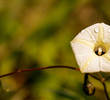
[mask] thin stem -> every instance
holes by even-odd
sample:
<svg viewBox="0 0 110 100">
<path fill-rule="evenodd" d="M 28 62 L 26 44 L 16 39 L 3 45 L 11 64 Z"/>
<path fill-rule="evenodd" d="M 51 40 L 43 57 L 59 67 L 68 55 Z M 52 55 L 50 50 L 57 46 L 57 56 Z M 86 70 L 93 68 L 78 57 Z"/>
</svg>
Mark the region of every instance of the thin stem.
<svg viewBox="0 0 110 100">
<path fill-rule="evenodd" d="M 88 73 L 86 73 L 84 77 L 84 85 L 87 85 L 88 81 Z"/>
<path fill-rule="evenodd" d="M 35 71 L 39 71 L 48 69 L 59 68 L 64 68 L 73 70 L 80 71 L 80 69 L 75 67 L 69 66 L 50 66 L 46 67 L 41 67 L 28 69 L 20 69 L 10 73 L 2 75 L 0 75 L 0 79 L 1 78 L 13 75 L 19 73 L 24 72 Z M 85 75 L 87 75 L 86 79 L 87 78 L 88 80 L 88 75 L 99 81 L 103 84 L 105 95 L 107 99 L 108 100 L 110 100 L 107 90 L 105 82 L 105 79 L 102 77 L 101 79 L 89 73 Z"/>
<path fill-rule="evenodd" d="M 24 69 L 20 69 L 13 72 L 8 73 L 3 75 L 0 75 L 0 79 L 1 78 L 13 75 L 19 73 L 24 72 L 35 71 L 39 71 L 48 69 L 59 68 L 64 68 L 73 70 L 80 71 L 80 69 L 75 67 L 69 66 L 50 66 L 46 67 L 40 67 L 36 68 Z M 88 73 L 88 75 L 89 75 L 97 80 L 100 80 L 98 78 L 93 75 Z"/>
<path fill-rule="evenodd" d="M 97 74 L 101 77 L 99 78 L 91 74 L 89 74 L 90 76 L 97 80 L 102 84 L 104 88 L 104 92 L 107 100 L 110 100 L 107 90 L 107 88 L 105 82 L 105 78 L 100 74 L 101 75 Z"/>
<path fill-rule="evenodd" d="M 105 82 L 102 82 L 104 88 L 104 92 L 107 100 L 110 100 L 107 90 L 107 88 Z"/>
<path fill-rule="evenodd" d="M 92 74 L 88 73 L 88 75 L 99 81 L 100 81 L 100 78 L 97 77 Z"/>
<path fill-rule="evenodd" d="M 80 69 L 78 68 L 73 67 L 69 66 L 50 66 L 46 67 L 41 67 L 37 68 L 25 69 L 16 70 L 16 71 L 6 74 L 2 75 L 0 75 L 0 79 L 1 78 L 13 75 L 17 73 L 26 72 L 33 71 L 37 71 L 49 69 L 58 68 L 63 68 L 70 69 L 78 71 L 80 71 Z"/>
<path fill-rule="evenodd" d="M 110 98 L 108 94 L 107 89 L 105 82 L 105 78 L 100 74 L 98 75 L 101 77 L 101 81 L 100 81 L 102 84 L 104 88 L 104 92 L 107 100 L 110 100 Z"/>
<path fill-rule="evenodd" d="M 104 92 L 107 100 L 110 100 L 107 89 L 105 82 L 105 78 L 100 74 L 99 73 L 100 78 L 100 82 L 101 82 L 104 88 Z"/>
</svg>

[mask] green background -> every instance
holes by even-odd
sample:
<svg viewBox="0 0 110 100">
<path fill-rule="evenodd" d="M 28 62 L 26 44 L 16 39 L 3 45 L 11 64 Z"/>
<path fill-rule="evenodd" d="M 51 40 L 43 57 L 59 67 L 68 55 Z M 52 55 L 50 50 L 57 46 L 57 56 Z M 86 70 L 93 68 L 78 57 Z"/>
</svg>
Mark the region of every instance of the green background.
<svg viewBox="0 0 110 100">
<path fill-rule="evenodd" d="M 13 71 L 17 69 L 27 68 L 42 67 L 54 65 L 64 65 L 78 67 L 75 60 L 70 44 L 70 42 L 74 37 L 78 33 L 83 29 L 88 26 L 98 22 L 103 22 L 110 25 L 110 0 L 0 0 L 0 75 L 5 74 Z M 17 74 L 13 76 L 0 79 L 0 100 L 94 100 L 105 100 L 105 96 L 103 90 L 103 88 L 101 84 L 95 80 L 91 78 L 92 82 L 96 88 L 96 92 L 94 96 L 86 96 L 82 89 L 83 79 L 84 75 L 79 72 L 73 71 L 66 69 L 50 69 L 52 70 L 39 71 L 29 72 Z M 110 86 L 108 81 L 107 83 L 107 88 L 110 93 Z"/>
</svg>

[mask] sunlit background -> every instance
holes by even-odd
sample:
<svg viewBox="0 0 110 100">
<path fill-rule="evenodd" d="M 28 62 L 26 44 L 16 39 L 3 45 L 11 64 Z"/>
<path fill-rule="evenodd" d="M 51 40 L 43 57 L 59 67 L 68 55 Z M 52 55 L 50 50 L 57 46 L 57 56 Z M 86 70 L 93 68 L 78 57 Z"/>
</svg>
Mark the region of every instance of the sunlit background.
<svg viewBox="0 0 110 100">
<path fill-rule="evenodd" d="M 66 65 L 71 66 L 78 67 L 75 60 L 74 55 L 70 46 L 70 42 L 78 32 L 79 32 L 84 28 L 97 22 L 105 22 L 106 24 L 110 24 L 110 0 L 0 0 L 0 75 L 5 74 L 13 71 L 17 69 L 27 68 L 42 67 L 54 65 Z M 105 98 L 102 85 L 98 82 L 92 78 L 91 80 L 96 88 L 96 92 L 94 96 L 86 96 L 82 89 L 83 80 L 83 76 L 80 72 L 72 71 L 68 69 L 50 69 L 52 70 L 39 71 L 29 72 L 17 74 L 13 76 L 0 79 L 0 100 L 105 100 Z M 110 93 L 110 86 L 108 81 L 108 90 Z"/>
</svg>

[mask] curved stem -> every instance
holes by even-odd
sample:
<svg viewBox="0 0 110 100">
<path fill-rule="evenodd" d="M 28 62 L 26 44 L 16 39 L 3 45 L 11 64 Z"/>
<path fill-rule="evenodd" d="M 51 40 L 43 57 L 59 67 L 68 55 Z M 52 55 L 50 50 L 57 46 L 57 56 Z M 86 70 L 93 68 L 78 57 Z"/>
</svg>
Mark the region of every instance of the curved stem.
<svg viewBox="0 0 110 100">
<path fill-rule="evenodd" d="M 87 85 L 88 81 L 88 73 L 86 73 L 84 77 L 84 85 Z"/>
<path fill-rule="evenodd" d="M 50 66 L 46 67 L 40 67 L 36 68 L 24 69 L 17 70 L 13 72 L 7 74 L 1 75 L 0 74 L 0 78 L 1 78 L 13 75 L 17 73 L 26 72 L 33 71 L 37 71 L 49 69 L 58 68 L 63 68 L 70 69 L 78 71 L 81 71 L 79 70 L 81 69 L 70 66 Z"/>
<path fill-rule="evenodd" d="M 99 78 L 91 74 L 89 74 L 90 76 L 97 80 L 102 84 L 104 88 L 104 92 L 107 100 L 110 100 L 110 98 L 108 94 L 107 88 L 105 82 L 106 79 L 100 74 L 98 74 Z"/>
<path fill-rule="evenodd" d="M 107 100 L 110 100 L 107 90 L 107 88 L 105 82 L 102 82 L 104 88 L 104 92 Z"/>
<path fill-rule="evenodd" d="M 19 73 L 24 72 L 35 71 L 39 71 L 48 69 L 59 68 L 64 68 L 73 70 L 80 71 L 80 69 L 75 67 L 69 66 L 49 66 L 47 67 L 40 67 L 36 68 L 24 69 L 20 69 L 10 73 L 2 75 L 0 75 L 0 79 L 1 78 L 13 75 Z M 88 72 L 87 77 L 88 79 L 88 75 L 99 81 L 103 84 L 104 90 L 107 100 L 110 100 L 107 90 L 105 82 L 105 79 L 102 77 L 103 78 L 99 78 L 89 73 Z"/>
<path fill-rule="evenodd" d="M 100 79 L 92 74 L 88 73 L 88 75 L 99 81 L 100 81 Z"/>
</svg>

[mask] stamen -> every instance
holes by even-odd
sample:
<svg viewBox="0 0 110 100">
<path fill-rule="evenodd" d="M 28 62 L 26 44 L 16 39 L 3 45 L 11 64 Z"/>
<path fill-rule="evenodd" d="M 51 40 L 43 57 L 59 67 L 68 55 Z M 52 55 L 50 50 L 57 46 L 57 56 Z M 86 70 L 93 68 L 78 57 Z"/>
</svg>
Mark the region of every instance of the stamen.
<svg viewBox="0 0 110 100">
<path fill-rule="evenodd" d="M 98 55 L 101 56 L 103 51 L 101 47 L 99 47 L 98 50 Z"/>
<path fill-rule="evenodd" d="M 105 54 L 106 52 L 106 51 L 105 47 L 101 46 L 98 46 L 97 48 L 96 46 L 94 50 L 96 55 L 101 56 Z"/>
</svg>

